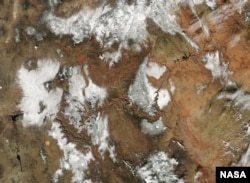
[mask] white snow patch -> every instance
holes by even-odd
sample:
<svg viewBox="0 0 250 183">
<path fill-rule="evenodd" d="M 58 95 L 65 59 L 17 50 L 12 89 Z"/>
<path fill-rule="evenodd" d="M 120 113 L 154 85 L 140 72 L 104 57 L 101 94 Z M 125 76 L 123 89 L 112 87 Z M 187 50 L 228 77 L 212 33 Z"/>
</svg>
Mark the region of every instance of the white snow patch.
<svg viewBox="0 0 250 183">
<path fill-rule="evenodd" d="M 56 183 L 60 180 L 59 179 L 63 174 L 63 170 L 61 169 L 59 169 L 54 173 L 53 178 L 54 179 L 52 179 L 54 183 Z"/>
<path fill-rule="evenodd" d="M 160 134 L 164 131 L 165 131 L 166 128 L 162 121 L 162 120 L 161 116 L 160 119 L 152 123 L 149 122 L 145 119 L 144 118 L 141 122 L 141 129 L 142 133 L 152 135 L 156 135 Z"/>
<path fill-rule="evenodd" d="M 118 51 L 110 52 L 105 52 L 101 55 L 99 57 L 100 59 L 108 63 L 109 63 L 109 67 L 111 67 L 115 64 L 118 63 L 122 56 L 121 51 L 119 48 Z"/>
<path fill-rule="evenodd" d="M 198 95 L 202 93 L 207 87 L 207 85 L 205 84 L 201 85 L 200 85 L 196 88 L 196 92 Z"/>
<path fill-rule="evenodd" d="M 177 145 L 183 149 L 186 148 L 178 141 L 176 141 Z"/>
<path fill-rule="evenodd" d="M 61 49 L 57 48 L 56 51 L 57 55 L 61 58 L 63 58 L 64 55 L 63 54 Z"/>
<path fill-rule="evenodd" d="M 250 166 L 250 147 L 249 147 L 246 153 L 242 155 L 240 162 L 239 161 L 240 166 Z"/>
<path fill-rule="evenodd" d="M 188 35 L 183 32 L 180 32 L 180 33 L 192 47 L 197 51 L 199 50 L 199 47 L 197 43 L 194 43 L 196 42 L 192 40 Z"/>
<path fill-rule="evenodd" d="M 250 145 L 248 145 L 248 148 L 246 152 L 242 155 L 240 160 L 238 164 L 238 166 L 244 166 L 249 167 L 250 165 Z M 246 126 L 247 128 L 246 135 L 248 135 L 249 137 L 250 133 L 250 124 L 248 124 Z"/>
<path fill-rule="evenodd" d="M 68 80 L 69 84 L 69 93 L 66 97 L 66 101 L 68 105 L 66 106 L 64 110 L 64 114 L 69 118 L 71 124 L 73 124 L 75 128 L 77 128 L 79 132 L 84 128 L 82 119 L 83 115 L 88 112 L 87 111 L 86 103 L 87 101 L 91 105 L 92 109 L 96 109 L 94 108 L 99 107 L 104 103 L 104 101 L 108 94 L 105 88 L 98 86 L 89 78 L 88 77 L 84 78 L 83 77 L 82 72 L 85 72 L 86 76 L 88 76 L 88 72 L 87 68 L 83 69 L 80 67 L 70 67 L 70 68 L 65 71 L 64 70 L 64 75 L 68 75 L 69 76 Z"/>
<path fill-rule="evenodd" d="M 153 62 L 148 62 L 146 69 L 146 74 L 151 77 L 153 77 L 157 79 L 159 79 L 166 71 L 166 66 L 162 66 L 157 63 Z"/>
<path fill-rule="evenodd" d="M 200 20 L 200 24 L 202 29 L 204 33 L 207 38 L 210 36 L 210 32 L 208 26 L 206 25 Z"/>
<path fill-rule="evenodd" d="M 148 40 L 147 21 L 146 23 L 147 18 L 152 19 L 164 32 L 172 34 L 180 33 L 196 50 L 200 47 L 183 32 L 176 19 L 177 19 L 175 14 L 178 9 L 180 4 L 185 4 L 188 2 L 184 0 L 171 0 L 167 1 L 163 0 L 154 0 L 148 3 L 144 1 L 137 0 L 130 5 L 124 0 L 118 0 L 113 8 L 105 3 L 94 9 L 92 9 L 85 7 L 79 12 L 67 18 L 58 17 L 54 15 L 53 11 L 47 12 L 44 16 L 44 20 L 51 31 L 58 36 L 71 35 L 74 42 L 79 43 L 86 39 L 88 39 L 94 35 L 97 41 L 105 48 L 110 48 L 113 44 L 118 43 L 119 47 L 118 51 L 104 53 L 99 57 L 106 61 L 110 61 L 112 65 L 120 60 L 121 56 L 121 48 L 127 49 L 134 48 L 139 51 L 142 45 L 147 45 Z M 212 1 L 206 0 L 208 6 L 213 7 Z M 134 41 L 132 45 L 128 44 L 131 40 Z"/>
<path fill-rule="evenodd" d="M 115 157 L 114 146 L 109 145 L 109 141 L 108 122 L 107 116 L 103 116 L 99 113 L 88 118 L 87 120 L 83 121 L 83 116 L 88 114 L 88 108 L 86 105 L 86 101 L 90 104 L 92 109 L 96 109 L 96 107 L 100 107 L 103 103 L 108 94 L 105 88 L 98 86 L 88 77 L 89 75 L 87 66 L 85 66 L 83 70 L 79 67 L 74 67 L 70 69 L 69 85 L 69 94 L 67 97 L 67 101 L 68 105 L 65 109 L 65 113 L 69 118 L 71 123 L 80 131 L 85 128 L 87 129 L 87 133 L 91 136 L 91 140 L 93 145 L 99 145 L 98 149 L 101 155 L 108 151 L 112 160 L 116 161 Z M 86 77 L 84 81 L 84 79 L 81 72 L 85 72 Z"/>
<path fill-rule="evenodd" d="M 88 38 L 92 35 L 95 35 L 97 40 L 106 47 L 110 47 L 113 43 L 121 41 L 125 41 L 124 46 L 126 47 L 128 39 L 138 40 L 138 42 L 144 42 L 147 33 L 146 29 L 146 25 L 144 23 L 145 18 L 144 11 L 147 11 L 142 4 L 137 6 L 130 6 L 123 0 L 117 2 L 115 9 L 107 5 L 103 4 L 95 9 L 84 8 L 83 10 L 78 13 L 71 16 L 71 17 L 64 19 L 65 18 L 56 17 L 51 11 L 45 18 L 49 28 L 53 32 L 57 35 L 64 35 L 68 34 L 72 36 L 75 43 L 79 43 L 83 41 L 83 39 Z"/>
<path fill-rule="evenodd" d="M 174 93 L 174 92 L 176 89 L 173 81 L 171 80 L 173 79 L 169 79 L 170 89 L 170 91 L 173 95 Z"/>
<path fill-rule="evenodd" d="M 233 93 L 223 92 L 218 95 L 218 99 L 224 98 L 229 99 L 233 101 L 235 106 L 241 106 L 241 109 L 246 110 L 250 110 L 250 94 L 239 89 L 237 89 L 238 87 L 236 83 L 234 81 L 228 80 L 225 86 L 227 88 L 234 88 L 237 90 Z"/>
<path fill-rule="evenodd" d="M 229 142 L 225 140 L 222 141 L 222 142 L 225 148 L 226 147 L 230 147 L 231 146 Z"/>
<path fill-rule="evenodd" d="M 203 176 L 202 172 L 199 171 L 198 170 L 194 176 L 194 181 L 195 183 L 199 183 L 200 182 L 199 179 Z"/>
<path fill-rule="evenodd" d="M 167 89 L 160 89 L 158 93 L 158 96 L 157 104 L 161 110 L 162 109 L 170 102 L 170 99 L 171 101 L 169 93 Z M 152 87 L 151 94 L 152 98 L 154 98 L 157 96 L 157 92 L 156 94 L 157 91 L 156 88 Z"/>
<path fill-rule="evenodd" d="M 184 183 L 184 181 L 183 180 L 178 178 L 174 173 L 174 166 L 175 166 L 179 163 L 174 159 L 170 159 L 166 153 L 161 151 L 155 154 L 151 155 L 148 159 L 146 164 L 142 167 L 138 168 L 137 173 L 140 178 L 146 183 L 160 183 L 158 182 L 165 183 Z"/>
<path fill-rule="evenodd" d="M 93 160 L 95 159 L 94 158 L 91 151 L 90 150 L 84 154 L 76 149 L 76 145 L 70 142 L 69 143 L 66 137 L 65 137 L 60 128 L 60 124 L 56 122 L 53 122 L 52 125 L 50 132 L 49 130 L 49 135 L 53 137 L 58 143 L 59 148 L 63 151 L 64 156 L 61 158 L 60 163 L 60 169 L 58 169 L 55 173 L 53 177 L 54 182 L 58 182 L 59 177 L 63 175 L 62 169 L 73 171 L 72 172 L 73 175 L 71 181 L 73 183 L 84 183 L 90 180 L 86 180 L 86 172 L 88 169 L 88 165 L 92 159 Z"/>
<path fill-rule="evenodd" d="M 70 67 L 67 74 L 69 75 L 68 81 L 69 85 L 69 94 L 66 98 L 67 105 L 64 110 L 64 115 L 69 117 L 69 123 L 75 125 L 73 126 L 79 130 L 77 131 L 81 131 L 83 128 L 81 121 L 84 109 L 84 106 L 85 98 L 83 94 L 83 91 L 86 86 L 86 83 L 82 76 L 80 67 Z M 63 71 L 66 72 L 68 71 Z"/>
<path fill-rule="evenodd" d="M 249 167 L 250 165 L 250 144 L 246 152 L 242 155 L 240 160 L 238 164 L 240 166 L 245 166 Z"/>
<path fill-rule="evenodd" d="M 102 87 L 98 86 L 95 84 L 93 82 L 90 78 L 89 81 L 88 85 L 85 89 L 85 93 L 86 101 L 88 101 L 91 105 L 92 108 L 99 107 L 102 105 L 103 105 L 105 99 L 108 95 L 106 89 Z"/>
<path fill-rule="evenodd" d="M 244 15 L 246 23 L 247 22 L 249 22 L 250 20 L 250 12 L 245 12 Z"/>
<path fill-rule="evenodd" d="M 236 91 L 235 98 L 236 96 L 235 101 L 235 105 L 243 105 L 243 109 L 248 110 L 250 110 L 250 95 L 244 92 L 240 91 L 238 91 L 237 93 Z"/>
<path fill-rule="evenodd" d="M 193 0 L 193 3 L 197 5 L 201 4 L 205 1 L 203 0 Z"/>
<path fill-rule="evenodd" d="M 215 9 L 216 7 L 216 1 L 214 0 L 205 0 L 205 1 L 207 5 L 208 6 L 212 9 Z"/>
<path fill-rule="evenodd" d="M 106 115 L 102 115 L 99 113 L 98 112 L 97 116 L 92 116 L 89 120 L 85 122 L 85 127 L 87 130 L 88 135 L 90 135 L 91 139 L 93 145 L 98 145 L 98 149 L 99 153 L 103 156 L 106 151 L 109 152 L 110 158 L 115 162 L 116 162 L 115 147 L 110 145 L 109 144 L 109 136 L 108 123 L 108 119 Z"/>
<path fill-rule="evenodd" d="M 86 83 L 81 73 L 81 68 L 79 67 L 73 67 L 72 69 L 71 67 L 71 71 L 70 75 L 71 75 L 68 80 L 69 82 L 69 91 L 70 95 L 73 99 L 78 101 L 82 104 L 84 103 L 85 99 L 83 94 L 83 90 L 86 86 Z"/>
<path fill-rule="evenodd" d="M 45 165 L 47 161 L 47 157 L 44 153 L 42 148 L 40 148 L 40 155 L 44 163 Z"/>
<path fill-rule="evenodd" d="M 149 58 L 145 58 L 144 62 L 141 65 L 138 71 L 134 81 L 133 84 L 130 85 L 128 93 L 130 99 L 145 111 L 149 113 L 150 114 L 154 114 L 155 110 L 153 106 L 156 100 L 156 102 L 160 109 L 163 109 L 170 101 L 170 97 L 169 93 L 167 89 L 159 89 L 159 90 L 153 86 L 152 85 L 148 80 L 146 76 L 146 66 Z"/>
<path fill-rule="evenodd" d="M 27 35 L 32 36 L 33 36 L 37 39 L 36 40 L 40 41 L 43 40 L 43 37 L 46 36 L 46 33 L 42 33 L 37 31 L 34 27 L 30 26 L 29 25 L 26 29 L 26 31 Z"/>
<path fill-rule="evenodd" d="M 53 120 L 58 110 L 62 95 L 63 91 L 59 87 L 49 91 L 44 86 L 45 83 L 54 79 L 59 69 L 59 63 L 50 59 L 37 60 L 37 68 L 34 70 L 28 70 L 22 65 L 18 72 L 17 76 L 18 78 L 18 82 L 21 87 L 23 91 L 23 96 L 19 105 L 19 107 L 23 112 L 23 122 L 22 120 L 24 126 L 32 125 L 36 125 L 41 126 L 45 118 L 45 117 L 49 117 Z M 40 105 L 44 105 L 44 109 L 42 110 Z"/>
<path fill-rule="evenodd" d="M 19 28 L 16 28 L 15 31 L 15 43 L 19 43 L 21 41 L 20 36 L 20 32 Z"/>
<path fill-rule="evenodd" d="M 240 90 L 239 90 L 235 92 L 231 94 L 232 93 L 222 93 L 218 96 L 219 100 L 221 98 L 227 98 L 234 101 L 234 105 L 237 106 L 241 106 L 241 109 L 246 110 L 250 110 L 250 96 L 249 94 L 244 92 Z"/>
<path fill-rule="evenodd" d="M 213 80 L 218 79 L 222 80 L 220 81 L 222 82 L 227 81 L 228 75 L 231 73 L 227 70 L 228 68 L 228 63 L 220 63 L 219 52 L 217 51 L 213 53 L 207 53 L 203 59 L 204 62 L 206 62 L 205 67 L 212 72 Z"/>
<path fill-rule="evenodd" d="M 26 33 L 30 36 L 34 36 L 37 32 L 35 28 L 31 26 L 28 26 L 26 29 Z"/>
<path fill-rule="evenodd" d="M 250 133 L 250 124 L 247 125 L 247 131 L 246 133 L 249 137 Z"/>
</svg>

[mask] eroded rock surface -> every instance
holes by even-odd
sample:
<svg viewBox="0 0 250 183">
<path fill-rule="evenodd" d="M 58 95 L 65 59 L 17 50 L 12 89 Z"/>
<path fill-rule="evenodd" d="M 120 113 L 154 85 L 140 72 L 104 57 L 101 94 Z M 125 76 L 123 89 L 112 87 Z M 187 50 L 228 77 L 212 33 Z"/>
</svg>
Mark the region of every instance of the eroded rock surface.
<svg viewBox="0 0 250 183">
<path fill-rule="evenodd" d="M 139 182 L 215 182 L 215 166 L 249 166 L 249 137 L 250 133 L 249 122 L 250 112 L 249 57 L 250 21 L 249 2 L 243 0 L 239 1 L 162 1 L 85 1 L 81 0 L 67 1 L 12 1 L 2 0 L 0 4 L 0 127 L 0 182 L 11 182 L 105 182 L 116 183 Z"/>
</svg>

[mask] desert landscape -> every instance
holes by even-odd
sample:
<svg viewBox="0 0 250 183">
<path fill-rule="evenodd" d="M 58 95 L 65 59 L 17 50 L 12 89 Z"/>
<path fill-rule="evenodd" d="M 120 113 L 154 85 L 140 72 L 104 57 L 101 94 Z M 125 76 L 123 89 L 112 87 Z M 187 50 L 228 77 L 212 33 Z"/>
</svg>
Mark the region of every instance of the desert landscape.
<svg viewBox="0 0 250 183">
<path fill-rule="evenodd" d="M 122 183 L 215 183 L 215 168 L 219 166 L 250 166 L 250 149 L 249 145 L 250 125 L 250 2 L 246 0 L 147 0 L 143 1 L 137 0 L 50 0 L 46 1 L 36 0 L 0 0 L 0 182 L 7 183 Z"/>
</svg>

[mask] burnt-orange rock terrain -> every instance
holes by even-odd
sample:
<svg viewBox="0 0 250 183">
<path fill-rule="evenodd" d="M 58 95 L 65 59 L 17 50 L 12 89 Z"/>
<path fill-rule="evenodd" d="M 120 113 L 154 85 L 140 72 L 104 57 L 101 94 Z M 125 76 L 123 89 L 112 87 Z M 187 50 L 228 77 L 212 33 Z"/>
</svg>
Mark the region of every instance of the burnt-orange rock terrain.
<svg viewBox="0 0 250 183">
<path fill-rule="evenodd" d="M 248 156 L 250 128 L 249 118 L 250 114 L 250 70 L 249 66 L 250 50 L 249 46 L 250 36 L 250 5 L 248 1 L 241 0 L 221 1 L 162 1 L 85 1 L 81 0 L 65 1 L 13 1 L 2 0 L 0 4 L 0 176 L 0 182 L 33 183 L 58 182 L 62 183 L 75 182 L 98 182 L 121 183 L 139 182 L 152 183 L 190 182 L 211 183 L 215 182 L 215 167 L 220 166 L 249 166 Z"/>
</svg>

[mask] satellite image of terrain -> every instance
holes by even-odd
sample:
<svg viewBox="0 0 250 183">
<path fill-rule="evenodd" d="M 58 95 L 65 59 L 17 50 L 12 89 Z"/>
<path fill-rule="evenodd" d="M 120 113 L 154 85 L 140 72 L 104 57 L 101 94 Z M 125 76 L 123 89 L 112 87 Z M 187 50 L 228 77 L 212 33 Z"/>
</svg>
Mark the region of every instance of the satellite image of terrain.
<svg viewBox="0 0 250 183">
<path fill-rule="evenodd" d="M 250 1 L 246 0 L 0 0 L 0 183 L 215 183 L 216 167 L 250 167 Z"/>
</svg>

